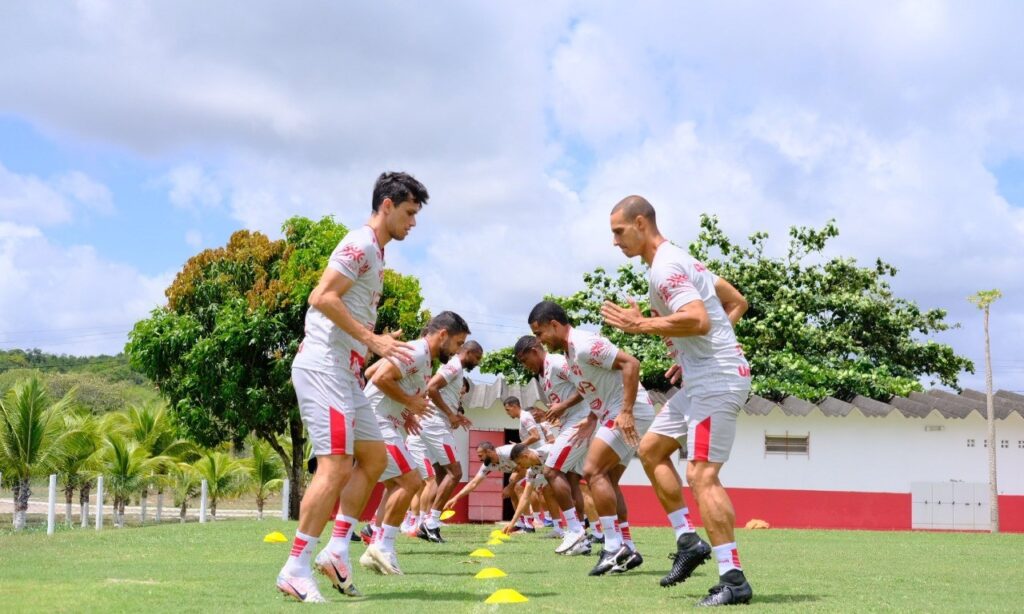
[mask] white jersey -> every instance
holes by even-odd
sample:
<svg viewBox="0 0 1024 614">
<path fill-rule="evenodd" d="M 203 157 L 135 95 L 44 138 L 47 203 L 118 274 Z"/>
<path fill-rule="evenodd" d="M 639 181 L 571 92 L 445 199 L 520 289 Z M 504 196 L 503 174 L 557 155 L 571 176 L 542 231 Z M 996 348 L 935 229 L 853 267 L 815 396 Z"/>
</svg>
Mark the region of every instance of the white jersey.
<svg viewBox="0 0 1024 614">
<path fill-rule="evenodd" d="M 549 405 L 566 401 L 576 391 L 577 383 L 570 371 L 565 356 L 557 354 L 547 353 L 544 360 L 541 381 L 543 392 Z M 586 405 L 581 402 L 566 410 L 561 419 L 562 425 L 574 425 L 585 418 L 588 410 Z"/>
<path fill-rule="evenodd" d="M 520 421 L 519 429 L 520 441 L 525 441 L 530 435 L 530 431 L 537 431 L 539 439 L 529 447 L 535 449 L 546 444 L 545 435 L 543 430 L 529 411 L 525 408 L 521 410 L 519 419 Z"/>
<path fill-rule="evenodd" d="M 421 338 L 409 343 L 412 349 L 412 354 L 410 358 L 388 358 L 400 370 L 401 378 L 398 382 L 399 386 L 406 394 L 414 396 L 424 395 L 430 378 L 431 370 L 431 356 L 426 340 Z M 398 402 L 384 394 L 373 382 L 367 384 L 364 392 L 374 412 L 380 420 L 384 420 L 396 428 L 400 428 L 402 424 L 402 415 L 406 408 Z"/>
<path fill-rule="evenodd" d="M 650 297 L 652 313 L 657 316 L 667 316 L 678 311 L 686 304 L 696 300 L 702 300 L 711 323 L 709 334 L 697 336 L 665 338 L 671 356 L 682 368 L 686 391 L 690 394 L 698 394 L 747 389 L 750 385 L 750 367 L 737 340 L 731 323 L 716 293 L 715 286 L 716 276 L 684 250 L 666 241 L 657 248 L 650 270 Z"/>
<path fill-rule="evenodd" d="M 622 407 L 624 390 L 621 371 L 613 370 L 614 360 L 619 350 L 607 339 L 592 332 L 571 328 L 569 334 L 567 360 L 571 373 L 578 379 L 577 389 L 583 397 L 583 401 L 601 423 L 616 419 Z M 655 412 L 643 385 L 639 385 L 634 406 L 634 417 L 641 419 L 653 419 Z"/>
<path fill-rule="evenodd" d="M 375 328 L 377 316 L 377 306 L 382 293 L 384 270 L 384 251 L 379 245 L 373 229 L 367 226 L 348 232 L 331 255 L 326 267 L 338 272 L 354 282 L 342 297 L 342 301 L 353 318 L 370 331 Z M 292 366 L 317 371 L 334 373 L 341 369 L 349 371 L 360 377 L 367 356 L 367 346 L 336 326 L 328 317 L 311 305 L 306 312 L 304 336 Z"/>
<path fill-rule="evenodd" d="M 443 400 L 451 411 L 457 412 L 464 379 L 464 370 L 460 358 L 456 355 L 451 357 L 447 363 L 441 367 L 438 371 L 447 383 L 439 392 Z M 421 425 L 440 426 L 446 429 L 451 430 L 450 422 L 443 412 L 431 401 L 430 405 L 433 409 L 431 415 L 421 419 Z"/>
<path fill-rule="evenodd" d="M 528 480 L 534 480 L 543 474 L 543 468 L 546 462 L 552 446 L 550 444 L 546 444 L 540 447 L 539 447 L 534 450 L 538 455 L 540 460 L 539 464 L 529 468 L 526 476 Z"/>
<path fill-rule="evenodd" d="M 512 473 L 517 469 L 518 465 L 510 459 L 510 455 L 514 444 L 506 444 L 495 448 L 499 461 L 495 464 L 482 464 L 477 473 L 477 477 L 485 476 L 494 471 L 499 471 L 505 473 Z"/>
</svg>

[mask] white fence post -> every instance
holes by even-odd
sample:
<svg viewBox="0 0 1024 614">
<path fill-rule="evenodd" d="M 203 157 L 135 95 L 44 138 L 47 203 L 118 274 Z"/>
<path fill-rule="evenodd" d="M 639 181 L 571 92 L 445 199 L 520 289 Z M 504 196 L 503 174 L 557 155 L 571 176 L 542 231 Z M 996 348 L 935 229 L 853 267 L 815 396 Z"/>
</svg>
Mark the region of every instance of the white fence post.
<svg viewBox="0 0 1024 614">
<path fill-rule="evenodd" d="M 157 494 L 157 504 L 155 518 L 156 523 L 160 524 L 162 520 L 163 502 L 163 493 L 161 487 Z"/>
<path fill-rule="evenodd" d="M 104 493 L 103 489 L 104 485 L 104 479 L 102 475 L 97 477 L 96 489 L 97 493 L 96 511 L 95 514 L 95 530 L 101 530 L 103 526 L 103 497 Z"/>
<path fill-rule="evenodd" d="M 47 523 L 47 535 L 53 535 L 55 528 L 56 499 L 57 481 L 57 475 L 52 473 L 49 477 L 48 502 Z"/>
<path fill-rule="evenodd" d="M 205 523 L 207 520 L 207 510 L 208 488 L 207 480 L 203 479 L 201 483 L 201 495 L 199 519 L 199 523 Z"/>
<path fill-rule="evenodd" d="M 281 493 L 282 497 L 281 512 L 281 520 L 288 520 L 289 516 L 290 483 L 290 479 L 284 478 Z"/>
<path fill-rule="evenodd" d="M 143 489 L 140 498 L 140 508 L 141 524 L 145 525 L 147 513 L 147 507 L 149 487 L 147 484 Z"/>
</svg>

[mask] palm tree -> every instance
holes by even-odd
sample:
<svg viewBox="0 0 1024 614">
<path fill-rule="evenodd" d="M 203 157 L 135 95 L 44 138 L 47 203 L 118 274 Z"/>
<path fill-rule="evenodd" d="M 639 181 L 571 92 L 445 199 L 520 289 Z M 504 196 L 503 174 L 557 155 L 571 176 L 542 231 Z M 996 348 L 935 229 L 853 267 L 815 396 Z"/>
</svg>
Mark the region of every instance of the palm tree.
<svg viewBox="0 0 1024 614">
<path fill-rule="evenodd" d="M 247 467 L 249 474 L 249 482 L 255 493 L 259 520 L 263 520 L 263 509 L 269 494 L 281 488 L 285 474 L 280 458 L 272 449 L 269 443 L 253 436 L 249 436 L 248 441 L 253 455 L 247 461 Z"/>
<path fill-rule="evenodd" d="M 983 311 L 983 321 L 985 341 L 987 415 L 988 439 L 988 449 L 990 512 L 990 529 L 993 534 L 999 532 L 999 514 L 996 461 L 996 433 L 993 396 L 993 382 L 991 360 L 989 325 L 989 316 L 991 304 L 1002 296 L 1001 292 L 997 289 L 986 291 L 980 291 L 967 299 Z"/>
<path fill-rule="evenodd" d="M 126 412 L 119 414 L 119 421 L 126 434 L 145 448 L 153 458 L 161 457 L 173 459 L 177 461 L 190 461 L 198 457 L 198 452 L 194 443 L 179 437 L 171 415 L 164 406 L 130 406 Z M 166 471 L 166 467 L 161 467 L 154 475 L 152 480 L 144 484 L 141 493 L 141 503 L 144 510 L 150 484 L 157 486 L 157 522 L 161 519 L 162 513 Z"/>
<path fill-rule="evenodd" d="M 157 471 L 169 461 L 163 457 L 151 457 L 148 450 L 137 442 L 129 439 L 116 431 L 105 434 L 105 444 L 100 453 L 101 470 L 112 494 L 116 527 L 124 527 L 124 508 L 131 495 L 138 492 Z"/>
<path fill-rule="evenodd" d="M 207 485 L 211 516 L 216 517 L 216 509 L 219 498 L 232 496 L 244 490 L 248 478 L 246 465 L 243 461 L 233 458 L 230 454 L 220 451 L 207 451 L 193 466 L 200 476 L 207 481 Z"/>
<path fill-rule="evenodd" d="M 196 470 L 189 463 L 179 462 L 171 465 L 165 478 L 173 494 L 175 505 L 179 506 L 180 512 L 180 522 L 185 523 L 188 501 L 199 493 L 202 479 Z"/>
<path fill-rule="evenodd" d="M 13 522 L 16 531 L 24 528 L 30 493 L 30 481 L 32 477 L 46 475 L 67 452 L 69 444 L 69 432 L 65 430 L 63 416 L 72 402 L 74 390 L 70 391 L 57 403 L 50 404 L 47 393 L 36 377 L 32 377 L 14 385 L 0 401 L 0 471 L 9 478 L 13 486 L 15 510 Z"/>
<path fill-rule="evenodd" d="M 97 452 L 100 448 L 101 441 L 100 432 L 100 421 L 86 409 L 78 408 L 67 413 L 64 418 L 65 427 L 68 432 L 68 450 L 55 468 L 64 488 L 66 524 L 70 527 L 72 523 L 72 508 L 74 491 L 77 487 L 82 494 L 81 501 L 80 516 L 83 528 L 86 526 L 88 513 L 88 494 L 91 487 L 91 476 L 97 467 Z"/>
</svg>

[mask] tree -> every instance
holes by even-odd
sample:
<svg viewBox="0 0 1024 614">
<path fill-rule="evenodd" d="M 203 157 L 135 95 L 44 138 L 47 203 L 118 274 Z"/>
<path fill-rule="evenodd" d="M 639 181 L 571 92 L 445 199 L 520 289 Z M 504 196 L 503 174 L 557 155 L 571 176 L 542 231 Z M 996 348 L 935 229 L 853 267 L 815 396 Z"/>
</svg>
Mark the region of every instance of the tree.
<svg viewBox="0 0 1024 614">
<path fill-rule="evenodd" d="M 73 390 L 59 401 L 51 404 L 48 395 L 37 378 L 31 378 L 13 386 L 0 401 L 0 470 L 12 486 L 14 501 L 14 530 L 24 529 L 30 493 L 30 478 L 44 476 L 59 464 L 60 459 L 67 454 L 76 431 L 65 429 L 64 416 L 73 401 Z"/>
<path fill-rule="evenodd" d="M 180 462 L 171 464 L 167 477 L 173 496 L 175 505 L 179 507 L 179 515 L 180 523 L 185 523 L 189 500 L 199 494 L 202 478 L 196 470 L 189 463 Z"/>
<path fill-rule="evenodd" d="M 230 454 L 220 451 L 207 451 L 200 459 L 193 463 L 193 467 L 200 477 L 207 481 L 207 490 L 211 516 L 216 519 L 217 503 L 220 498 L 234 496 L 245 489 L 248 475 L 246 463 L 238 459 L 232 458 Z"/>
<path fill-rule="evenodd" d="M 983 321 L 985 348 L 987 424 L 988 438 L 988 462 L 990 494 L 990 529 L 992 533 L 999 533 L 999 514 L 996 459 L 996 432 L 993 396 L 993 382 L 990 345 L 989 323 L 990 305 L 1003 296 L 997 288 L 989 291 L 980 291 L 967 299 L 983 311 Z"/>
<path fill-rule="evenodd" d="M 273 241 L 260 233 L 241 231 L 234 233 L 225 247 L 203 251 L 189 260 L 167 291 L 168 304 L 134 326 L 127 349 L 132 367 L 149 377 L 166 397 L 186 435 L 208 448 L 229 440 L 238 445 L 251 433 L 268 442 L 287 464 L 293 486 L 289 503 L 291 516 L 297 518 L 305 460 L 301 453 L 306 442 L 290 378 L 290 365 L 302 336 L 308 295 L 317 282 L 331 252 L 348 230 L 328 217 L 316 222 L 296 216 L 283 224 L 284 239 Z M 407 338 L 414 338 L 430 314 L 420 311 L 422 300 L 416 279 L 386 272 L 378 330 L 403 328 Z M 280 434 L 289 435 L 293 450 L 285 451 L 277 441 Z"/>
<path fill-rule="evenodd" d="M 79 489 L 84 499 L 80 504 L 80 517 L 84 528 L 88 512 L 88 494 L 97 465 L 97 453 L 101 444 L 101 421 L 85 408 L 77 407 L 73 410 L 66 412 L 64 419 L 66 431 L 70 432 L 66 453 L 60 457 L 55 469 L 64 488 L 66 524 L 72 526 L 72 508 L 74 492 Z"/>
<path fill-rule="evenodd" d="M 100 452 L 100 461 L 96 475 L 103 475 L 109 491 L 113 496 L 113 504 L 116 526 L 123 529 L 125 507 L 131 496 L 140 492 L 159 471 L 164 464 L 172 461 L 165 457 L 152 457 L 144 446 L 115 430 L 106 433 L 104 437 L 104 445 Z"/>
<path fill-rule="evenodd" d="M 887 280 L 896 274 L 896 268 L 878 259 L 873 267 L 859 267 L 853 258 L 826 258 L 823 253 L 829 240 L 838 235 L 838 227 L 831 221 L 820 230 L 792 227 L 786 256 L 773 258 L 766 253 L 768 234 L 761 232 L 750 236 L 748 247 L 734 243 L 721 231 L 716 217 L 701 217 L 701 233 L 688 250 L 711 270 L 736 286 L 747 298 L 751 307 L 735 329 L 753 372 L 752 393 L 776 400 L 792 395 L 815 402 L 830 396 L 848 400 L 858 395 L 882 400 L 922 389 L 920 380 L 926 376 L 955 388 L 961 371 L 973 371 L 973 364 L 944 344 L 922 339 L 950 328 L 942 309 L 921 310 L 915 303 L 894 296 Z M 631 297 L 649 314 L 647 275 L 630 263 L 619 268 L 614 276 L 599 268 L 584 276 L 585 288 L 567 297 L 548 297 L 564 305 L 573 323 L 601 325 L 600 306 L 605 299 L 623 304 Z M 662 375 L 670 364 L 663 341 L 654 336 L 628 335 L 603 325 L 600 332 L 641 360 L 641 382 L 648 388 L 661 390 L 668 386 Z"/>
<path fill-rule="evenodd" d="M 285 473 L 280 458 L 273 453 L 269 443 L 251 436 L 247 441 L 251 450 L 251 456 L 247 461 L 247 469 L 249 473 L 249 482 L 255 495 L 259 520 L 263 520 L 263 511 L 268 496 L 282 487 Z"/>
</svg>

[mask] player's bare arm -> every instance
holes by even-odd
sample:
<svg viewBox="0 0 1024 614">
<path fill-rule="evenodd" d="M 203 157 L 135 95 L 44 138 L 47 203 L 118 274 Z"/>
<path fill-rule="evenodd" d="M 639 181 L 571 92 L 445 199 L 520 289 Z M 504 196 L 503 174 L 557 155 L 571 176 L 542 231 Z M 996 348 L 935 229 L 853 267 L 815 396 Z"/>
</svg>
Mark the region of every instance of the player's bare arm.
<svg viewBox="0 0 1024 614">
<path fill-rule="evenodd" d="M 629 299 L 629 307 L 623 307 L 607 300 L 603 305 L 601 312 L 605 323 L 624 332 L 632 334 L 650 334 L 665 337 L 680 337 L 706 335 L 710 330 L 711 323 L 702 299 L 696 299 L 684 305 L 676 312 L 667 316 L 644 317 L 634 300 Z"/>
<path fill-rule="evenodd" d="M 454 507 L 459 500 L 474 491 L 486 479 L 486 475 L 476 475 L 457 493 L 447 501 L 446 501 L 442 509 L 449 510 L 454 509 Z"/>
<path fill-rule="evenodd" d="M 611 368 L 622 372 L 623 388 L 623 403 L 619 414 L 615 419 L 615 424 L 622 432 L 627 442 L 634 447 L 639 444 L 639 437 L 636 430 L 633 411 L 638 391 L 640 366 L 639 360 L 623 350 L 619 350 Z"/>
<path fill-rule="evenodd" d="M 424 415 L 428 413 L 427 400 L 425 396 L 410 395 L 403 391 L 399 383 L 402 378 L 402 372 L 389 359 L 379 360 L 374 367 L 371 382 L 387 397 L 399 403 L 415 415 Z"/>
<path fill-rule="evenodd" d="M 530 503 L 533 492 L 533 486 L 532 481 L 528 481 L 520 498 L 512 518 L 503 529 L 503 533 L 510 535 L 515 531 L 515 525 L 525 512 Z"/>
<path fill-rule="evenodd" d="M 563 401 L 558 403 L 554 403 L 550 405 L 548 410 L 545 414 L 545 420 L 551 422 L 555 420 L 560 420 L 562 415 L 570 408 L 582 401 L 582 395 L 578 392 L 574 392 L 570 397 Z"/>
<path fill-rule="evenodd" d="M 472 426 L 472 422 L 469 419 L 448 407 L 443 398 L 440 392 L 448 383 L 439 371 L 430 380 L 427 387 L 427 395 L 434 404 L 446 417 L 452 429 L 463 427 L 468 428 Z"/>
<path fill-rule="evenodd" d="M 409 357 L 412 347 L 407 343 L 400 341 L 389 335 L 377 335 L 354 319 L 342 300 L 343 295 L 353 286 L 353 280 L 328 267 L 323 273 L 317 286 L 309 296 L 308 303 L 322 313 L 342 330 L 368 347 L 371 352 L 385 358 L 396 357 Z"/>
<path fill-rule="evenodd" d="M 748 302 L 742 294 L 733 285 L 723 278 L 718 277 L 715 283 L 715 291 L 732 325 L 735 326 L 746 312 L 749 306 Z"/>
</svg>

